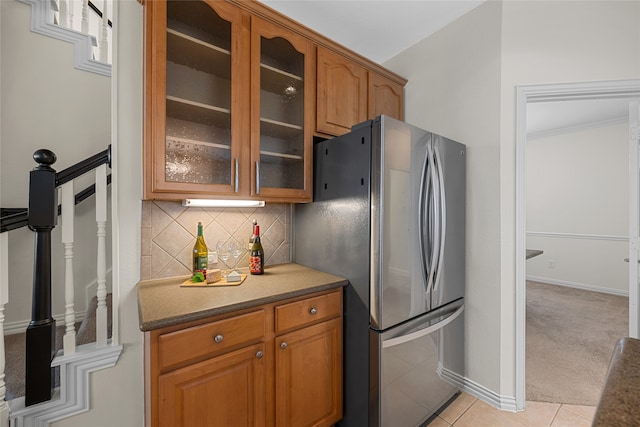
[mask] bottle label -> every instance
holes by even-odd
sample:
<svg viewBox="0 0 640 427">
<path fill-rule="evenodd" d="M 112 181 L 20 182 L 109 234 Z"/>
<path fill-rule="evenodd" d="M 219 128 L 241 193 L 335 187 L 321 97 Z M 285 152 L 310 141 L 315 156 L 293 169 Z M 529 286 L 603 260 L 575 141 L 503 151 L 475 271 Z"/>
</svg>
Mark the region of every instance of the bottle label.
<svg viewBox="0 0 640 427">
<path fill-rule="evenodd" d="M 197 259 L 196 271 L 194 272 L 202 272 L 205 278 L 206 278 L 206 273 L 208 265 L 208 256 L 198 256 Z"/>
<path fill-rule="evenodd" d="M 260 256 L 251 256 L 250 259 L 250 272 L 253 273 L 260 273 L 262 270 L 262 257 Z"/>
</svg>

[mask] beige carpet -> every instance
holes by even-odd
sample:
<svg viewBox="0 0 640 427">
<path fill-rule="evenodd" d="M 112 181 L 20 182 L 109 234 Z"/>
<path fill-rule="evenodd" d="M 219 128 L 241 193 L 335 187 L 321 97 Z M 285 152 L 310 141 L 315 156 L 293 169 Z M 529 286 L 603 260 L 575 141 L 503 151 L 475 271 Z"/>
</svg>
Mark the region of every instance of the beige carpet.
<svg viewBox="0 0 640 427">
<path fill-rule="evenodd" d="M 596 406 L 598 401 L 614 346 L 618 339 L 628 335 L 628 298 L 613 295 L 527 281 L 526 352 L 526 400 Z"/>
<path fill-rule="evenodd" d="M 26 334 L 24 333 L 5 335 L 5 351 L 6 363 L 5 368 L 6 400 L 10 400 L 24 395 L 25 361 L 24 357 L 26 345 Z M 95 330 L 96 326 L 95 313 L 97 306 L 97 298 L 93 297 L 89 305 L 87 312 L 88 314 L 83 321 L 75 323 L 76 335 L 76 344 L 80 345 L 92 342 L 95 342 Z M 111 337 L 112 329 L 112 295 L 110 292 L 107 296 L 107 307 L 108 337 Z M 56 325 L 56 350 L 60 350 L 62 347 L 63 338 L 65 331 L 64 325 Z M 59 385 L 59 374 L 56 367 L 56 372 L 55 385 Z"/>
</svg>

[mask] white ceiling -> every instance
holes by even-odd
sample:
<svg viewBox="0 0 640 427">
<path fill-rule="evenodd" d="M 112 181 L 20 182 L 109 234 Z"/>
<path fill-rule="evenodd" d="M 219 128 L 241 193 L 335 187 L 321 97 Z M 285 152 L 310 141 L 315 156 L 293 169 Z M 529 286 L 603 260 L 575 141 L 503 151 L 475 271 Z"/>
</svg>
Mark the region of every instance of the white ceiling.
<svg viewBox="0 0 640 427">
<path fill-rule="evenodd" d="M 629 98 L 613 98 L 609 99 L 575 100 L 551 102 L 531 103 L 527 105 L 527 132 L 530 137 L 540 136 L 562 130 L 577 129 L 600 124 L 605 124 L 628 120 L 629 114 Z"/>
<path fill-rule="evenodd" d="M 384 0 L 261 0 L 261 2 L 346 47 L 378 63 L 382 63 L 421 40 L 432 34 L 484 2 L 486 0 L 400 0 L 396 1 Z"/>
<path fill-rule="evenodd" d="M 260 0 L 261 2 L 375 62 L 382 63 L 442 28 L 487 0 L 283 0 Z M 547 102 L 527 105 L 527 128 L 530 135 L 556 131 L 563 128 L 579 127 L 594 123 L 621 120 L 628 116 L 628 100 L 623 99 Z"/>
</svg>

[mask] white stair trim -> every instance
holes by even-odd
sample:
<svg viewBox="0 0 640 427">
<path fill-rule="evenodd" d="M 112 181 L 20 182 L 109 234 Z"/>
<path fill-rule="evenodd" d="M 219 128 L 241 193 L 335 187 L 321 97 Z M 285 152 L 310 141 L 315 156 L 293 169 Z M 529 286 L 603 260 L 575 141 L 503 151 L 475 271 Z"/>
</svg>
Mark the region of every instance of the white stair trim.
<svg viewBox="0 0 640 427">
<path fill-rule="evenodd" d="M 78 346 L 74 354 L 65 356 L 61 355 L 55 357 L 51 366 L 60 366 L 60 385 L 51 400 L 40 404 L 25 407 L 23 397 L 9 401 L 11 425 L 13 427 L 48 427 L 50 423 L 77 414 L 88 411 L 90 407 L 90 391 L 89 374 L 94 371 L 115 366 L 123 348 L 122 345 L 110 345 L 98 348 L 95 343 Z"/>
<path fill-rule="evenodd" d="M 74 67 L 78 69 L 91 72 L 110 77 L 112 73 L 112 68 L 111 64 L 101 62 L 93 59 L 92 46 L 97 46 L 97 39 L 93 36 L 69 29 L 47 22 L 47 18 L 50 14 L 51 8 L 51 4 L 49 0 L 18 0 L 19 1 L 31 5 L 31 31 L 65 41 L 74 44 Z"/>
</svg>

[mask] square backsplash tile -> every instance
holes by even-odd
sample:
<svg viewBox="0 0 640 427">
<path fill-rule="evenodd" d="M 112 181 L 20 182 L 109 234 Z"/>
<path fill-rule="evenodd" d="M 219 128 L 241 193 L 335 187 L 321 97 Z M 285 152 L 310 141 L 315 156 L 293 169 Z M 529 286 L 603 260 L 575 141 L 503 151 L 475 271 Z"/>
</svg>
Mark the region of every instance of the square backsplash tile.
<svg viewBox="0 0 640 427">
<path fill-rule="evenodd" d="M 191 274 L 191 252 L 197 233 L 197 223 L 202 221 L 204 238 L 210 252 L 214 251 L 218 240 L 226 241 L 233 238 L 243 244 L 248 249 L 249 239 L 252 233 L 252 221 L 257 218 L 265 254 L 265 265 L 269 265 L 290 262 L 290 232 L 291 204 L 268 204 L 263 208 L 185 208 L 178 202 L 143 201 L 142 214 L 142 227 L 141 276 L 142 280 Z M 237 267 L 248 267 L 248 250 L 237 260 Z M 234 261 L 232 257 L 227 263 L 231 267 Z M 224 268 L 220 260 L 216 268 Z"/>
</svg>

